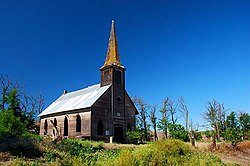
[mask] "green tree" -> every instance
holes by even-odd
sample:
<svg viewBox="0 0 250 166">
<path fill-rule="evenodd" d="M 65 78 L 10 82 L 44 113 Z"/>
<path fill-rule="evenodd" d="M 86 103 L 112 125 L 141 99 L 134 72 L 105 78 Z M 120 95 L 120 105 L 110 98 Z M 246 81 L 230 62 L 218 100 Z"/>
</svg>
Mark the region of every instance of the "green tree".
<svg viewBox="0 0 250 166">
<path fill-rule="evenodd" d="M 240 129 L 237 117 L 236 118 L 236 114 L 235 112 L 231 112 L 229 116 L 228 115 L 226 121 L 226 125 L 225 138 L 230 141 L 231 141 L 231 142 L 234 148 L 237 144 L 237 143 L 241 141 L 242 139 L 242 131 L 241 133 Z"/>
<path fill-rule="evenodd" d="M 20 107 L 20 99 L 18 97 L 18 93 L 16 89 L 12 89 L 9 93 L 7 97 L 8 110 L 12 110 L 13 111 L 15 116 L 17 117 L 21 117 L 19 118 L 23 119 L 23 115 L 22 111 Z"/>
<path fill-rule="evenodd" d="M 169 126 L 170 137 L 174 139 L 178 139 L 182 140 L 186 142 L 190 140 L 189 139 L 188 133 L 182 125 L 178 124 L 169 124 L 168 128 Z"/>
<path fill-rule="evenodd" d="M 239 115 L 239 125 L 243 135 L 243 139 L 249 139 L 250 137 L 250 115 L 247 113 L 241 112 Z"/>
<path fill-rule="evenodd" d="M 20 118 L 15 116 L 14 113 L 14 111 L 10 110 L 4 110 L 0 112 L 0 137 L 19 137 L 27 131 L 25 123 L 22 122 Z"/>
<path fill-rule="evenodd" d="M 38 95 L 37 97 L 29 96 L 25 93 L 24 89 L 17 81 L 13 81 L 6 75 L 7 76 L 0 75 L 0 111 L 9 110 L 13 111 L 14 116 L 18 118 L 20 118 L 21 122 L 25 123 L 27 128 L 30 132 L 37 133 L 38 133 L 40 127 L 35 124 L 35 118 L 38 112 L 39 114 L 43 109 L 44 101 L 42 95 Z"/>
</svg>

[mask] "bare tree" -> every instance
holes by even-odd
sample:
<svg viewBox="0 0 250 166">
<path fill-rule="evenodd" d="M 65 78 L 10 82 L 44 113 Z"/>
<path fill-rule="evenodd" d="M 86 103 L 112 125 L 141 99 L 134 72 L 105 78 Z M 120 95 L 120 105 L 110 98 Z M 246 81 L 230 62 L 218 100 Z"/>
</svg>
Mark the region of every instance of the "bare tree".
<svg viewBox="0 0 250 166">
<path fill-rule="evenodd" d="M 179 111 L 182 113 L 185 118 L 186 131 L 188 131 L 188 124 L 189 118 L 188 120 L 189 116 L 189 111 L 187 107 L 186 103 L 183 97 L 181 97 L 178 99 L 179 103 Z"/>
<path fill-rule="evenodd" d="M 42 111 L 44 107 L 44 99 L 42 95 L 40 94 L 34 97 L 35 96 L 29 96 L 25 94 L 23 94 L 21 102 L 22 100 L 21 107 L 23 111 L 24 109 L 24 112 L 29 112 L 33 114 L 40 114 Z"/>
<path fill-rule="evenodd" d="M 194 131 L 194 125 L 192 119 L 191 119 L 189 124 L 190 130 L 189 135 L 190 141 L 193 147 L 194 145 L 195 147 Z"/>
<path fill-rule="evenodd" d="M 14 81 L 10 79 L 8 75 L 2 75 L 1 73 L 0 78 L 0 110 L 2 110 L 6 109 L 7 99 L 8 96 L 12 90 L 15 90 L 16 92 L 16 97 L 21 98 L 22 98 L 22 95 L 24 95 L 23 89 L 24 87 L 20 85 L 18 81 L 14 80 Z"/>
<path fill-rule="evenodd" d="M 176 123 L 178 118 L 175 116 L 177 112 L 178 103 L 176 104 L 175 105 L 175 101 L 169 101 L 169 111 L 171 118 L 172 124 L 175 124 Z"/>
<path fill-rule="evenodd" d="M 6 103 L 7 105 L 7 98 L 9 91 L 11 88 L 11 81 L 7 75 L 3 76 L 5 75 L 0 75 L 0 92 L 1 96 L 0 105 L 0 110 L 4 110 L 5 108 Z"/>
<path fill-rule="evenodd" d="M 224 123 L 223 118 L 225 115 L 225 110 L 223 104 L 221 104 L 214 99 L 215 100 L 211 100 L 213 101 L 208 102 L 206 107 L 207 111 L 205 112 L 203 116 L 205 120 L 206 120 L 213 129 L 213 137 L 212 135 L 213 141 L 213 145 L 214 149 L 216 147 L 216 143 L 215 139 L 219 140 L 220 138 L 220 125 Z"/>
<path fill-rule="evenodd" d="M 170 99 L 168 96 L 167 98 L 163 100 L 163 106 L 160 111 L 162 115 L 162 117 L 159 122 L 158 124 L 158 128 L 162 130 L 164 133 L 166 138 L 168 138 L 168 133 L 167 135 L 168 127 L 168 110 L 167 106 L 168 107 L 170 103 Z"/>
<path fill-rule="evenodd" d="M 154 105 L 151 109 L 150 115 L 150 119 L 154 130 L 154 141 L 157 141 L 158 140 L 157 131 L 157 120 L 156 113 L 157 107 L 155 106 Z"/>
<path fill-rule="evenodd" d="M 143 137 L 145 141 L 148 141 L 148 125 L 147 121 L 148 113 L 149 105 L 144 102 L 142 98 L 136 98 L 135 96 L 134 101 L 134 102 L 137 107 L 139 111 L 138 121 L 142 131 L 143 131 Z"/>
</svg>

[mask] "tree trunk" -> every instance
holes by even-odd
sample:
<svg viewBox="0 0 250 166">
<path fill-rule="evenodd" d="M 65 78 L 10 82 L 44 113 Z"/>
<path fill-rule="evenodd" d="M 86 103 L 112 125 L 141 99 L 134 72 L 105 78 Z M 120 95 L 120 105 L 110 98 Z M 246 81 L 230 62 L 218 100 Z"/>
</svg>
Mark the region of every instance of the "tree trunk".
<svg viewBox="0 0 250 166">
<path fill-rule="evenodd" d="M 216 147 L 216 142 L 215 135 L 213 135 L 212 140 L 212 149 L 215 149 Z"/>
<path fill-rule="evenodd" d="M 154 128 L 154 141 L 157 141 L 158 139 L 156 128 L 156 125 Z"/>
<path fill-rule="evenodd" d="M 188 113 L 186 113 L 186 130 L 188 133 Z"/>
<path fill-rule="evenodd" d="M 144 127 L 145 142 L 146 141 L 148 141 L 148 135 L 147 128 L 146 119 L 145 117 L 143 121 Z"/>
</svg>

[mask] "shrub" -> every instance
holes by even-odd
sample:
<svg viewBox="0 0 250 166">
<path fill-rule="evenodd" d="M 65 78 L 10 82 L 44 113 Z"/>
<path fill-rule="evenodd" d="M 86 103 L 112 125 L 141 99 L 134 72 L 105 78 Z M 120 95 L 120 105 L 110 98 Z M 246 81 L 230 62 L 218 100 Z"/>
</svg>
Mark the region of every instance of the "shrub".
<svg viewBox="0 0 250 166">
<path fill-rule="evenodd" d="M 209 139 L 212 137 L 212 132 L 210 130 L 206 130 L 204 133 L 208 140 Z"/>
<path fill-rule="evenodd" d="M 170 137 L 174 139 L 179 139 L 183 141 L 188 142 L 189 140 L 189 138 L 188 133 L 182 125 L 178 124 L 169 124 L 169 127 Z"/>
<path fill-rule="evenodd" d="M 140 142 L 141 138 L 141 133 L 138 131 L 129 131 L 125 134 L 127 135 L 130 142 L 131 143 L 138 144 Z"/>
<path fill-rule="evenodd" d="M 168 141 L 159 141 L 133 149 L 123 149 L 117 158 L 106 161 L 104 165 L 113 165 L 132 166 L 137 165 L 135 166 L 154 165 L 174 165 L 179 166 L 186 165 L 190 166 L 197 165 L 224 165 L 221 160 L 217 157 L 209 154 L 203 153 L 195 149 L 190 146 L 179 140 L 170 140 Z"/>
<path fill-rule="evenodd" d="M 196 131 L 195 130 L 194 135 L 195 140 L 201 140 L 202 138 L 202 133 L 198 131 Z"/>
</svg>

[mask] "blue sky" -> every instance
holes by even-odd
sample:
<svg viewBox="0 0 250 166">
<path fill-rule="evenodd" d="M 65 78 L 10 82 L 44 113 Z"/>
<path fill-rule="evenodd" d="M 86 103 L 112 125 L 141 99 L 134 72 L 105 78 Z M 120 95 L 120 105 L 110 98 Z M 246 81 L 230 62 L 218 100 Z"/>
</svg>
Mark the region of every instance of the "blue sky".
<svg viewBox="0 0 250 166">
<path fill-rule="evenodd" d="M 192 120 L 196 123 L 203 123 L 202 114 L 205 110 L 206 102 L 214 99 L 224 103 L 225 107 L 235 111 L 242 110 L 250 113 L 250 1 L 237 0 L 233 1 L 229 0 L 193 0 L 135 1 L 94 1 L 72 0 L 48 1 L 50 0 L 36 1 L 31 0 L 23 1 L 0 1 L 0 74 L 7 74 L 12 78 L 17 80 L 26 86 L 27 91 L 32 94 L 42 93 L 45 98 L 45 105 L 47 106 L 63 93 L 64 89 L 71 91 L 83 88 L 93 84 L 99 83 L 100 75 L 99 68 L 103 65 L 107 49 L 111 20 L 115 20 L 119 48 L 122 64 L 127 68 L 126 75 L 126 89 L 131 96 L 142 97 L 147 103 L 161 107 L 163 99 L 169 96 L 174 99 L 183 96 L 187 102 Z M 182 118 L 178 121 L 182 123 Z"/>
</svg>

